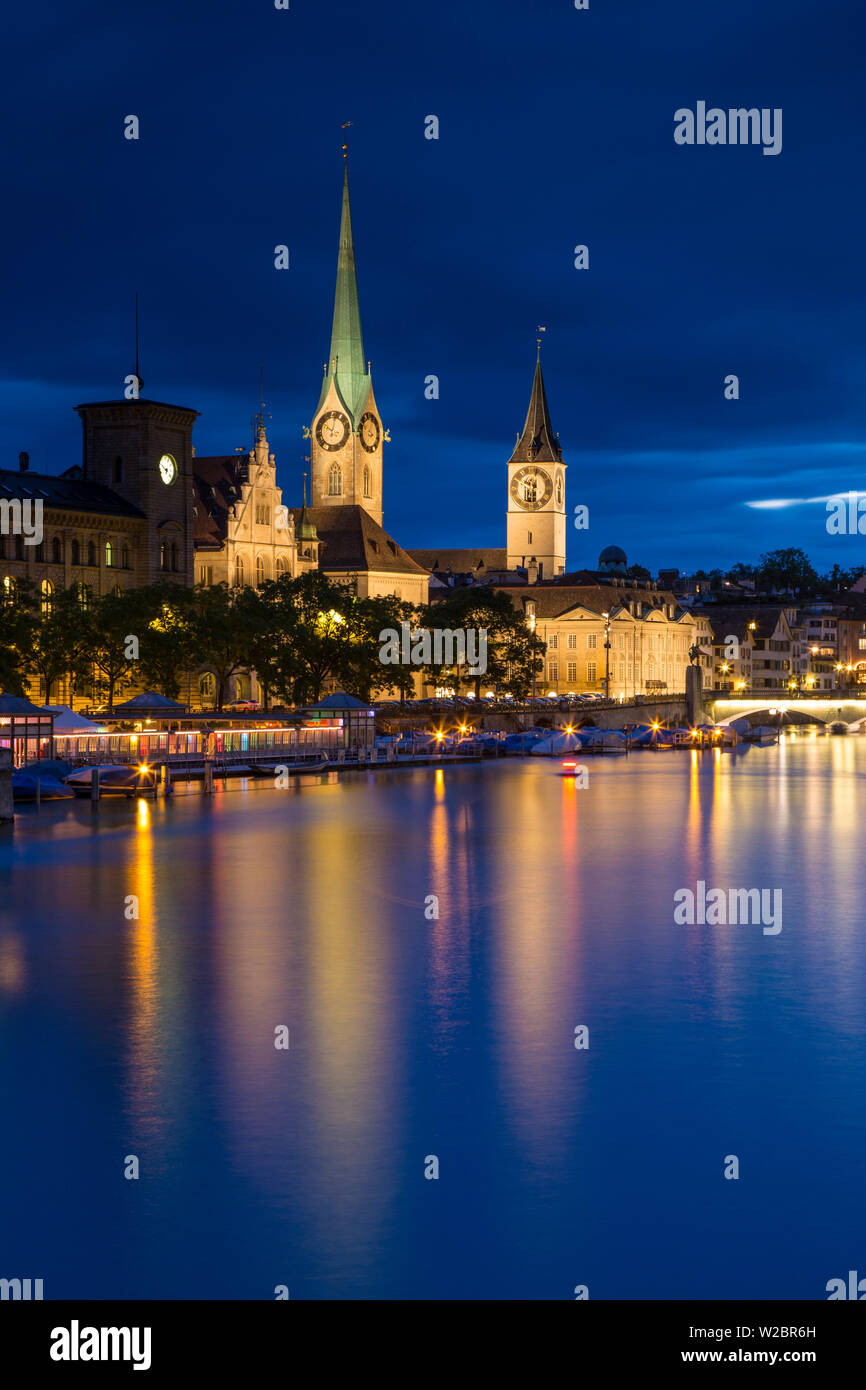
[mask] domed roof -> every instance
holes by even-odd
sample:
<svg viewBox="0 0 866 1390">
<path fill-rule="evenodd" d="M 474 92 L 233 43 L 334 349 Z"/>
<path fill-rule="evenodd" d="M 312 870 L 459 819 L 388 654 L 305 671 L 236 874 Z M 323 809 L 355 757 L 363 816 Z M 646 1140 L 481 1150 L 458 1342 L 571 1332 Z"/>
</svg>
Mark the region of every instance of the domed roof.
<svg viewBox="0 0 866 1390">
<path fill-rule="evenodd" d="M 627 558 L 625 552 L 618 546 L 613 545 L 605 548 L 600 554 L 598 563 L 599 569 L 610 568 L 616 567 L 625 569 L 627 565 Z"/>
</svg>

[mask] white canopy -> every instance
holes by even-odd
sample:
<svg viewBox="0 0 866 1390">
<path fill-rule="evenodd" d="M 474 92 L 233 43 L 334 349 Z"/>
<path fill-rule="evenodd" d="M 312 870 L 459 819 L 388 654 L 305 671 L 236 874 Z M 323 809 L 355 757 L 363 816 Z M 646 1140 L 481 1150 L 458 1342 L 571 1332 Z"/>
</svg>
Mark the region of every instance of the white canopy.
<svg viewBox="0 0 866 1390">
<path fill-rule="evenodd" d="M 66 705 L 43 706 L 45 712 L 53 714 L 54 718 L 54 732 L 59 734 L 68 733 L 99 732 L 104 730 L 105 726 L 96 723 L 75 712 L 72 708 Z"/>
</svg>

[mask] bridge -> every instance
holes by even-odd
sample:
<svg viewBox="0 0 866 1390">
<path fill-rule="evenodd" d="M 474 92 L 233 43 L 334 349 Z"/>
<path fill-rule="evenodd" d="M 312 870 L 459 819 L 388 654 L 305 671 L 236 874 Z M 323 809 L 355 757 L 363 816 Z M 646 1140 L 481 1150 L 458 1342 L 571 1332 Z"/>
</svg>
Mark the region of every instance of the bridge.
<svg viewBox="0 0 866 1390">
<path fill-rule="evenodd" d="M 846 724 L 848 732 L 860 732 L 866 722 L 866 698 L 857 698 L 840 691 L 826 696 L 795 696 L 788 690 L 733 695 L 708 691 L 703 692 L 704 709 L 715 724 L 729 725 L 736 720 L 760 714 L 782 718 L 782 722 L 796 723 L 812 721 L 826 725 L 837 723 Z"/>
</svg>

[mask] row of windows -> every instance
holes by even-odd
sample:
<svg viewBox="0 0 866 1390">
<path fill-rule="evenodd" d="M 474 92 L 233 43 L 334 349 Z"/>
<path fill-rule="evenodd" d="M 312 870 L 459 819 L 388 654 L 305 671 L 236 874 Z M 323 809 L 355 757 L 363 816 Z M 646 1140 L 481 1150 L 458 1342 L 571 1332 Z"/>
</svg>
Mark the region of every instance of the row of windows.
<svg viewBox="0 0 866 1390">
<path fill-rule="evenodd" d="M 687 639 L 678 635 L 673 637 L 669 634 L 658 634 L 659 642 L 658 650 L 662 653 L 665 649 L 665 640 L 667 651 L 685 651 Z M 626 634 L 611 632 L 610 637 L 612 649 L 626 650 Z M 595 632 L 585 633 L 587 649 L 596 650 L 599 646 L 599 634 Z M 566 644 L 567 650 L 576 650 L 578 646 L 578 633 L 566 633 Z M 558 640 L 559 633 L 551 633 L 546 640 L 548 650 L 557 650 L 559 645 Z M 654 651 L 656 634 L 647 634 L 646 647 L 648 651 Z"/>
<path fill-rule="evenodd" d="M 633 681 L 635 667 L 634 663 L 610 661 L 610 677 L 612 681 L 619 680 L 620 682 Z M 600 666 L 596 661 L 587 661 L 585 679 L 589 684 L 598 681 Z M 565 666 L 567 682 L 572 683 L 578 681 L 578 662 L 567 662 Z M 547 662 L 547 677 L 552 682 L 559 681 L 559 661 Z M 656 664 L 651 658 L 645 663 L 647 680 L 654 679 L 656 674 Z M 669 680 L 673 679 L 673 673 L 670 663 L 660 665 Z"/>
<path fill-rule="evenodd" d="M 25 547 L 23 537 L 19 535 L 14 537 L 0 536 L 0 558 L 24 560 L 31 552 L 36 563 L 64 564 L 64 543 L 60 537 L 54 537 L 50 544 L 51 561 L 47 561 L 45 541 L 34 547 Z M 98 563 L 98 550 L 95 542 L 89 540 L 84 547 L 78 539 L 70 541 L 70 565 L 96 567 Z M 129 568 L 130 554 L 128 544 L 119 545 L 109 540 L 105 542 L 104 551 L 105 563 L 107 567 Z"/>
<path fill-rule="evenodd" d="M 52 611 L 55 588 L 54 584 L 49 579 L 42 579 L 40 586 L 40 606 L 42 614 L 48 614 Z M 14 577 L 5 576 L 0 584 L 0 599 L 5 602 L 11 602 L 15 600 L 17 593 L 17 583 Z M 93 594 L 92 586 L 80 582 L 77 586 L 78 602 L 82 608 L 87 609 L 91 606 Z M 112 591 L 113 596 L 121 596 L 124 591 L 121 585 L 115 585 Z"/>
<path fill-rule="evenodd" d="M 248 582 L 245 563 L 243 557 L 239 555 L 235 558 L 234 571 L 234 584 L 239 587 Z M 270 577 L 267 563 L 263 557 L 259 556 L 255 562 L 255 582 L 257 587 L 262 585 Z M 275 573 L 277 580 L 288 571 L 288 560 L 280 555 L 276 560 Z M 212 582 L 212 567 L 201 566 L 199 570 L 199 582 L 203 584 Z"/>
<path fill-rule="evenodd" d="M 328 479 L 328 496 L 342 496 L 343 491 L 342 468 L 336 461 L 330 467 Z M 363 475 L 363 497 L 372 498 L 372 475 L 369 466 L 365 464 Z"/>
</svg>

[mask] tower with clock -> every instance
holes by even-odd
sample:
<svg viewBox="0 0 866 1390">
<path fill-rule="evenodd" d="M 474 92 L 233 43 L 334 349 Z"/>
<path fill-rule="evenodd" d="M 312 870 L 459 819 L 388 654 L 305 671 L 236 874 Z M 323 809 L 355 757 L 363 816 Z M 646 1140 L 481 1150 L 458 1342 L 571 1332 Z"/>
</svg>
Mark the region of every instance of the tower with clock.
<svg viewBox="0 0 866 1390">
<path fill-rule="evenodd" d="M 193 582 L 194 520 L 192 428 L 199 413 L 189 408 L 139 398 L 84 404 L 76 407 L 83 426 L 82 478 L 89 482 L 101 484 L 139 510 L 147 520 L 145 553 L 135 557 L 139 582 L 149 584 L 164 579 L 190 586 Z"/>
<path fill-rule="evenodd" d="M 508 464 L 507 567 L 513 569 L 537 562 L 539 579 L 551 579 L 565 571 L 566 555 L 565 468 L 558 439 L 552 429 L 541 366 L 539 346 L 531 397 L 525 424 Z"/>
<path fill-rule="evenodd" d="M 313 421 L 308 433 L 311 440 L 311 501 L 313 507 L 352 505 L 362 506 L 381 526 L 383 519 L 383 444 L 390 437 L 383 429 L 373 390 L 369 364 L 365 362 L 361 326 L 347 170 L 347 163 L 345 167 L 335 300 L 330 355 Z"/>
</svg>

